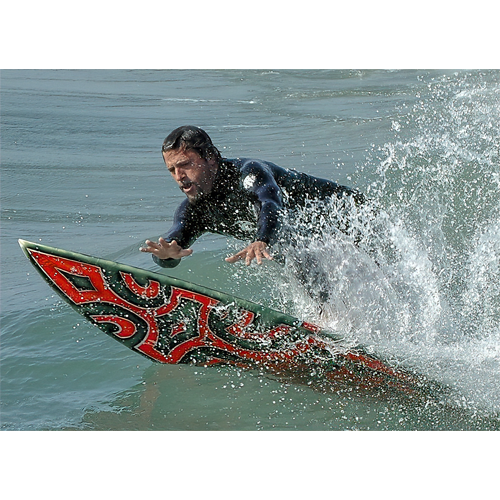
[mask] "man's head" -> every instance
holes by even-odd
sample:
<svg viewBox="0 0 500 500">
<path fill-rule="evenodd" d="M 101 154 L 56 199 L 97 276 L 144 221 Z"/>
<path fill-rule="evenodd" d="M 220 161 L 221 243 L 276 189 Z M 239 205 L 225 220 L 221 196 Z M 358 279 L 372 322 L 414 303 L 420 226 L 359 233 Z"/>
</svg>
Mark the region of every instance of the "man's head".
<svg viewBox="0 0 500 500">
<path fill-rule="evenodd" d="M 221 157 L 220 153 L 213 144 L 209 136 L 203 130 L 193 126 L 184 126 L 176 129 L 168 135 L 163 144 L 162 149 L 163 158 L 168 169 L 174 179 L 191 202 L 195 201 L 203 194 L 207 194 L 211 192 Z"/>
<path fill-rule="evenodd" d="M 181 126 L 171 132 L 164 141 L 162 147 L 162 154 L 172 150 L 177 150 L 182 149 L 195 151 L 201 158 L 206 160 L 215 159 L 218 163 L 221 159 L 221 155 L 218 149 L 213 144 L 211 139 L 205 131 L 195 126 Z"/>
</svg>

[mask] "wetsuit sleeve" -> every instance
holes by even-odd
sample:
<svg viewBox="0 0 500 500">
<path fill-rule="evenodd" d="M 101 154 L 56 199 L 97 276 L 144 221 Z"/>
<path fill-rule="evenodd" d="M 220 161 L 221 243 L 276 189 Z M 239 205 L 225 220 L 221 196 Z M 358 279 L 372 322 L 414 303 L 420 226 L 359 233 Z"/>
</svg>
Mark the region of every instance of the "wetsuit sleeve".
<svg viewBox="0 0 500 500">
<path fill-rule="evenodd" d="M 189 201 L 186 198 L 177 209 L 174 215 L 173 224 L 169 231 L 161 236 L 168 242 L 175 241 L 184 249 L 189 248 L 199 236 L 203 233 L 195 228 L 191 222 L 188 212 Z M 160 266 L 166 268 L 171 268 L 175 267 L 180 263 L 181 259 L 160 259 L 156 256 L 152 255 L 154 262 Z"/>
<path fill-rule="evenodd" d="M 241 171 L 242 175 L 243 188 L 252 193 L 255 198 L 255 205 L 258 214 L 256 240 L 270 245 L 276 242 L 280 227 L 281 216 L 280 212 L 283 207 L 283 202 L 280 188 L 277 184 L 271 171 L 267 165 L 255 160 L 249 160 L 243 167 Z"/>
</svg>

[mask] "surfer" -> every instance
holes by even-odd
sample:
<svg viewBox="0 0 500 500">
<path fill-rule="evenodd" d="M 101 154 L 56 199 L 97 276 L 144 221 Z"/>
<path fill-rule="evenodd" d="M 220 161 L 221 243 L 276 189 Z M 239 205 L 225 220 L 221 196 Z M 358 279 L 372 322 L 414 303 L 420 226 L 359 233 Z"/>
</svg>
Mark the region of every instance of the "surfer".
<svg viewBox="0 0 500 500">
<path fill-rule="evenodd" d="M 295 210 L 310 206 L 319 201 L 336 200 L 339 205 L 346 204 L 357 206 L 365 201 L 364 195 L 358 191 L 331 181 L 284 168 L 268 161 L 241 158 L 231 159 L 223 158 L 205 131 L 193 126 L 182 126 L 171 132 L 162 144 L 162 155 L 167 168 L 186 198 L 176 210 L 172 228 L 156 242 L 148 240 L 141 251 L 151 253 L 156 263 L 163 267 L 175 267 L 183 258 L 192 254 L 191 244 L 205 232 L 228 235 L 237 239 L 251 242 L 244 248 L 225 260 L 232 263 L 242 260 L 249 266 L 254 259 L 260 265 L 264 259 L 273 260 L 271 248 L 287 242 L 288 246 L 297 240 L 297 235 L 285 227 L 284 221 Z"/>
</svg>

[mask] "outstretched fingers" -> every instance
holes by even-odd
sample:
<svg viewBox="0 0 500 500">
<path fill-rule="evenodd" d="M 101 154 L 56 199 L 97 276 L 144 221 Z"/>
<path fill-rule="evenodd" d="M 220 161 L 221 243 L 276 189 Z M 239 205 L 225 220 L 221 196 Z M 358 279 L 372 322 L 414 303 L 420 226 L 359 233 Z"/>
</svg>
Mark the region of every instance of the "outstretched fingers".
<svg viewBox="0 0 500 500">
<path fill-rule="evenodd" d="M 161 259 L 179 259 L 191 255 L 194 251 L 191 249 L 184 249 L 178 245 L 176 241 L 168 242 L 164 238 L 159 238 L 158 243 L 150 240 L 146 240 L 146 247 L 139 248 L 141 251 L 151 253 Z"/>
<path fill-rule="evenodd" d="M 146 240 L 145 242 L 146 246 L 142 246 L 140 249 L 141 253 L 142 252 L 154 253 L 154 251 L 159 249 L 159 245 L 157 243 L 150 240 Z"/>
<path fill-rule="evenodd" d="M 240 260 L 245 260 L 247 267 L 255 259 L 258 265 L 262 265 L 263 259 L 272 260 L 271 256 L 267 250 L 267 245 L 262 242 L 258 241 L 251 244 L 244 249 L 237 253 L 225 259 L 228 263 L 234 263 Z"/>
<path fill-rule="evenodd" d="M 272 260 L 272 258 L 265 248 L 262 250 L 257 252 L 256 254 L 256 258 L 257 262 L 259 265 L 262 264 L 262 259 L 264 258 L 268 260 Z"/>
<path fill-rule="evenodd" d="M 226 258 L 225 261 L 229 263 L 234 263 L 246 257 L 243 254 L 245 253 L 246 256 L 246 252 L 242 251 L 239 252 L 231 256 Z"/>
</svg>

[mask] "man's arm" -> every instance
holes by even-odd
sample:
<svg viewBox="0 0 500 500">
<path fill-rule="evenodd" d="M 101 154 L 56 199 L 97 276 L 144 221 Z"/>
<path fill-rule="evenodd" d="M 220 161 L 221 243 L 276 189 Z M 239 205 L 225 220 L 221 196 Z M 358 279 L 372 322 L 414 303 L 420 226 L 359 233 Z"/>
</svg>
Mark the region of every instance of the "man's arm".
<svg viewBox="0 0 500 500">
<path fill-rule="evenodd" d="M 266 164 L 256 160 L 249 160 L 242 166 L 242 179 L 244 188 L 255 195 L 256 199 L 255 203 L 258 213 L 256 241 L 253 242 L 244 249 L 226 259 L 227 262 L 233 263 L 239 260 L 245 260 L 247 266 L 250 264 L 254 258 L 259 266 L 263 259 L 273 260 L 267 249 L 269 244 L 272 244 L 276 239 L 280 223 L 280 211 L 283 206 L 281 191 L 274 178 L 272 172 Z"/>
<path fill-rule="evenodd" d="M 143 252 L 151 253 L 154 261 L 162 267 L 169 268 L 177 266 L 180 262 L 182 258 L 192 254 L 193 250 L 189 248 L 192 244 L 200 235 L 194 232 L 187 222 L 187 216 L 188 200 L 186 199 L 177 209 L 174 215 L 173 225 L 167 233 L 156 242 L 148 240 L 145 242 L 147 246 L 140 249 Z"/>
</svg>

